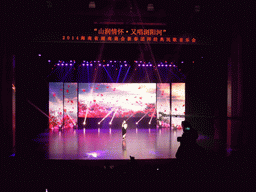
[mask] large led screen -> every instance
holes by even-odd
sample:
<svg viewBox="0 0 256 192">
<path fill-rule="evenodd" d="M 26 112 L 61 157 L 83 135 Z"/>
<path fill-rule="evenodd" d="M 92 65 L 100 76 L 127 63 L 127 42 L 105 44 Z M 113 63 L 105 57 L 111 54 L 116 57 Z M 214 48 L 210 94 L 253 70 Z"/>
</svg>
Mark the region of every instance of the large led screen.
<svg viewBox="0 0 256 192">
<path fill-rule="evenodd" d="M 111 116 L 115 115 L 116 118 L 139 117 L 143 117 L 146 113 L 146 117 L 155 117 L 156 95 L 156 83 L 79 83 L 79 117 L 86 118 L 103 118 L 109 114 Z"/>
<path fill-rule="evenodd" d="M 63 83 L 61 82 L 50 82 L 49 85 L 49 128 L 58 128 L 58 126 L 63 124 Z"/>
<path fill-rule="evenodd" d="M 172 127 L 177 128 L 181 128 L 181 122 L 185 120 L 185 117 L 181 117 L 178 115 L 184 115 L 185 113 L 185 83 L 173 83 L 171 85 L 173 86 L 171 87 L 172 93 L 172 101 L 171 108 L 172 115 L 173 115 L 171 119 L 172 125 Z M 177 114 L 177 118 L 176 116 Z"/>
<path fill-rule="evenodd" d="M 64 128 L 70 128 L 77 124 L 77 91 L 78 91 L 77 87 L 77 83 L 64 83 Z"/>
<path fill-rule="evenodd" d="M 169 115 L 170 113 L 170 84 L 168 83 L 157 83 L 157 119 L 159 119 L 158 125 L 162 127 L 170 127 L 170 116 L 169 116 L 161 117 L 163 116 L 159 113 L 163 113 Z"/>
</svg>

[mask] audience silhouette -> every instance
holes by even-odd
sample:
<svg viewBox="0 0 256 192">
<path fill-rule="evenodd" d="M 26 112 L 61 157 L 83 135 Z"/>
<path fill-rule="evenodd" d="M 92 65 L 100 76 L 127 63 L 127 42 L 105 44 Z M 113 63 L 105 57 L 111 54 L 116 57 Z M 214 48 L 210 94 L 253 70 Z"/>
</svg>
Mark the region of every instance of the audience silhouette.
<svg viewBox="0 0 256 192">
<path fill-rule="evenodd" d="M 182 137 L 178 137 L 178 139 L 176 139 L 180 142 L 180 146 L 177 151 L 176 156 L 177 159 L 180 160 L 188 161 L 193 162 L 202 160 L 206 160 L 206 151 L 201 147 L 197 144 L 198 132 L 194 129 L 192 127 L 189 122 L 183 120 L 181 126 L 182 124 L 183 132 Z"/>
</svg>

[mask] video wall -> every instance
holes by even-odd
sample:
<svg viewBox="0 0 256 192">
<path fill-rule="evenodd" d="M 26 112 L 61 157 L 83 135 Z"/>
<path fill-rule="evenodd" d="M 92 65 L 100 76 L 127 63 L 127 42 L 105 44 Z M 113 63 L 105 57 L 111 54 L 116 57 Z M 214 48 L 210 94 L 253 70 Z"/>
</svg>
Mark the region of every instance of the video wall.
<svg viewBox="0 0 256 192">
<path fill-rule="evenodd" d="M 87 119 L 94 118 L 102 119 L 107 117 L 116 118 L 124 118 L 124 119 L 136 117 L 137 118 L 160 118 L 159 112 L 162 112 L 166 114 L 174 113 L 184 114 L 185 110 L 185 83 L 171 83 L 173 84 L 165 83 L 87 83 L 49 82 L 49 128 L 57 128 L 60 126 L 64 126 L 64 128 L 70 128 L 77 124 L 79 118 Z M 171 124 L 170 117 L 162 117 L 159 124 L 163 127 L 170 127 Z M 172 121 L 172 125 L 180 124 L 180 120 L 178 121 L 174 118 Z M 172 93 L 172 100 L 170 100 L 170 93 Z"/>
</svg>

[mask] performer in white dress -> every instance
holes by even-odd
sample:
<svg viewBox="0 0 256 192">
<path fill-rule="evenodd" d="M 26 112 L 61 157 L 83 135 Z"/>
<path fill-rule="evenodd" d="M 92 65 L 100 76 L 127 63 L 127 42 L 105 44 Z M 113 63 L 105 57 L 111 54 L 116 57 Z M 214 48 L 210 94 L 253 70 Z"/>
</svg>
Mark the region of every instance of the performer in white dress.
<svg viewBox="0 0 256 192">
<path fill-rule="evenodd" d="M 126 136 L 126 133 L 128 125 L 127 124 L 125 120 L 124 120 L 122 124 L 122 132 L 123 140 Z"/>
</svg>

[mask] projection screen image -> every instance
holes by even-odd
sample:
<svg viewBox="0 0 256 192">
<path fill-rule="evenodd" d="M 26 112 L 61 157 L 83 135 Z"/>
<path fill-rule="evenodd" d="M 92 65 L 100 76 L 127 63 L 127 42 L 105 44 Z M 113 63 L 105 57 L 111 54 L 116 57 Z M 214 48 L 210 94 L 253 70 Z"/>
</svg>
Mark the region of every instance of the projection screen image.
<svg viewBox="0 0 256 192">
<path fill-rule="evenodd" d="M 147 117 L 155 117 L 156 93 L 156 83 L 93 83 L 79 83 L 79 117 L 96 118 L 103 118 L 110 113 L 112 117 L 114 113 L 116 118 L 126 118 L 131 116 L 134 117 L 141 117 L 147 114 Z"/>
<path fill-rule="evenodd" d="M 63 125 L 63 83 L 61 82 L 50 82 L 49 85 L 49 128 L 58 128 L 59 125 Z"/>
<path fill-rule="evenodd" d="M 165 117 L 161 117 L 160 113 L 158 112 L 170 115 L 170 84 L 168 83 L 157 83 L 157 119 L 161 118 L 158 123 L 158 126 L 165 127 L 170 127 L 170 116 Z"/>
<path fill-rule="evenodd" d="M 77 83 L 64 83 L 64 128 L 70 128 L 77 124 Z"/>
<path fill-rule="evenodd" d="M 174 128 L 181 128 L 181 122 L 185 120 L 185 117 L 179 117 L 178 115 L 185 115 L 185 83 L 173 83 L 171 84 L 172 88 L 171 87 L 172 95 L 172 100 L 171 111 L 172 115 L 176 115 L 178 116 L 176 117 L 172 116 L 171 121 L 173 129 Z"/>
<path fill-rule="evenodd" d="M 185 115 L 185 83 L 124 83 L 73 83 L 51 82 L 49 84 L 49 128 L 57 128 L 60 126 L 64 126 L 64 128 L 71 128 L 78 123 L 78 117 L 83 118 L 103 118 L 109 115 L 109 117 L 121 118 L 144 117 L 161 119 L 159 121 L 162 127 L 180 128 L 181 123 L 185 118 L 178 115 Z M 177 117 L 168 117 L 170 116 L 159 118 L 162 116 L 158 113 L 160 112 L 167 114 L 177 115 Z"/>
</svg>

